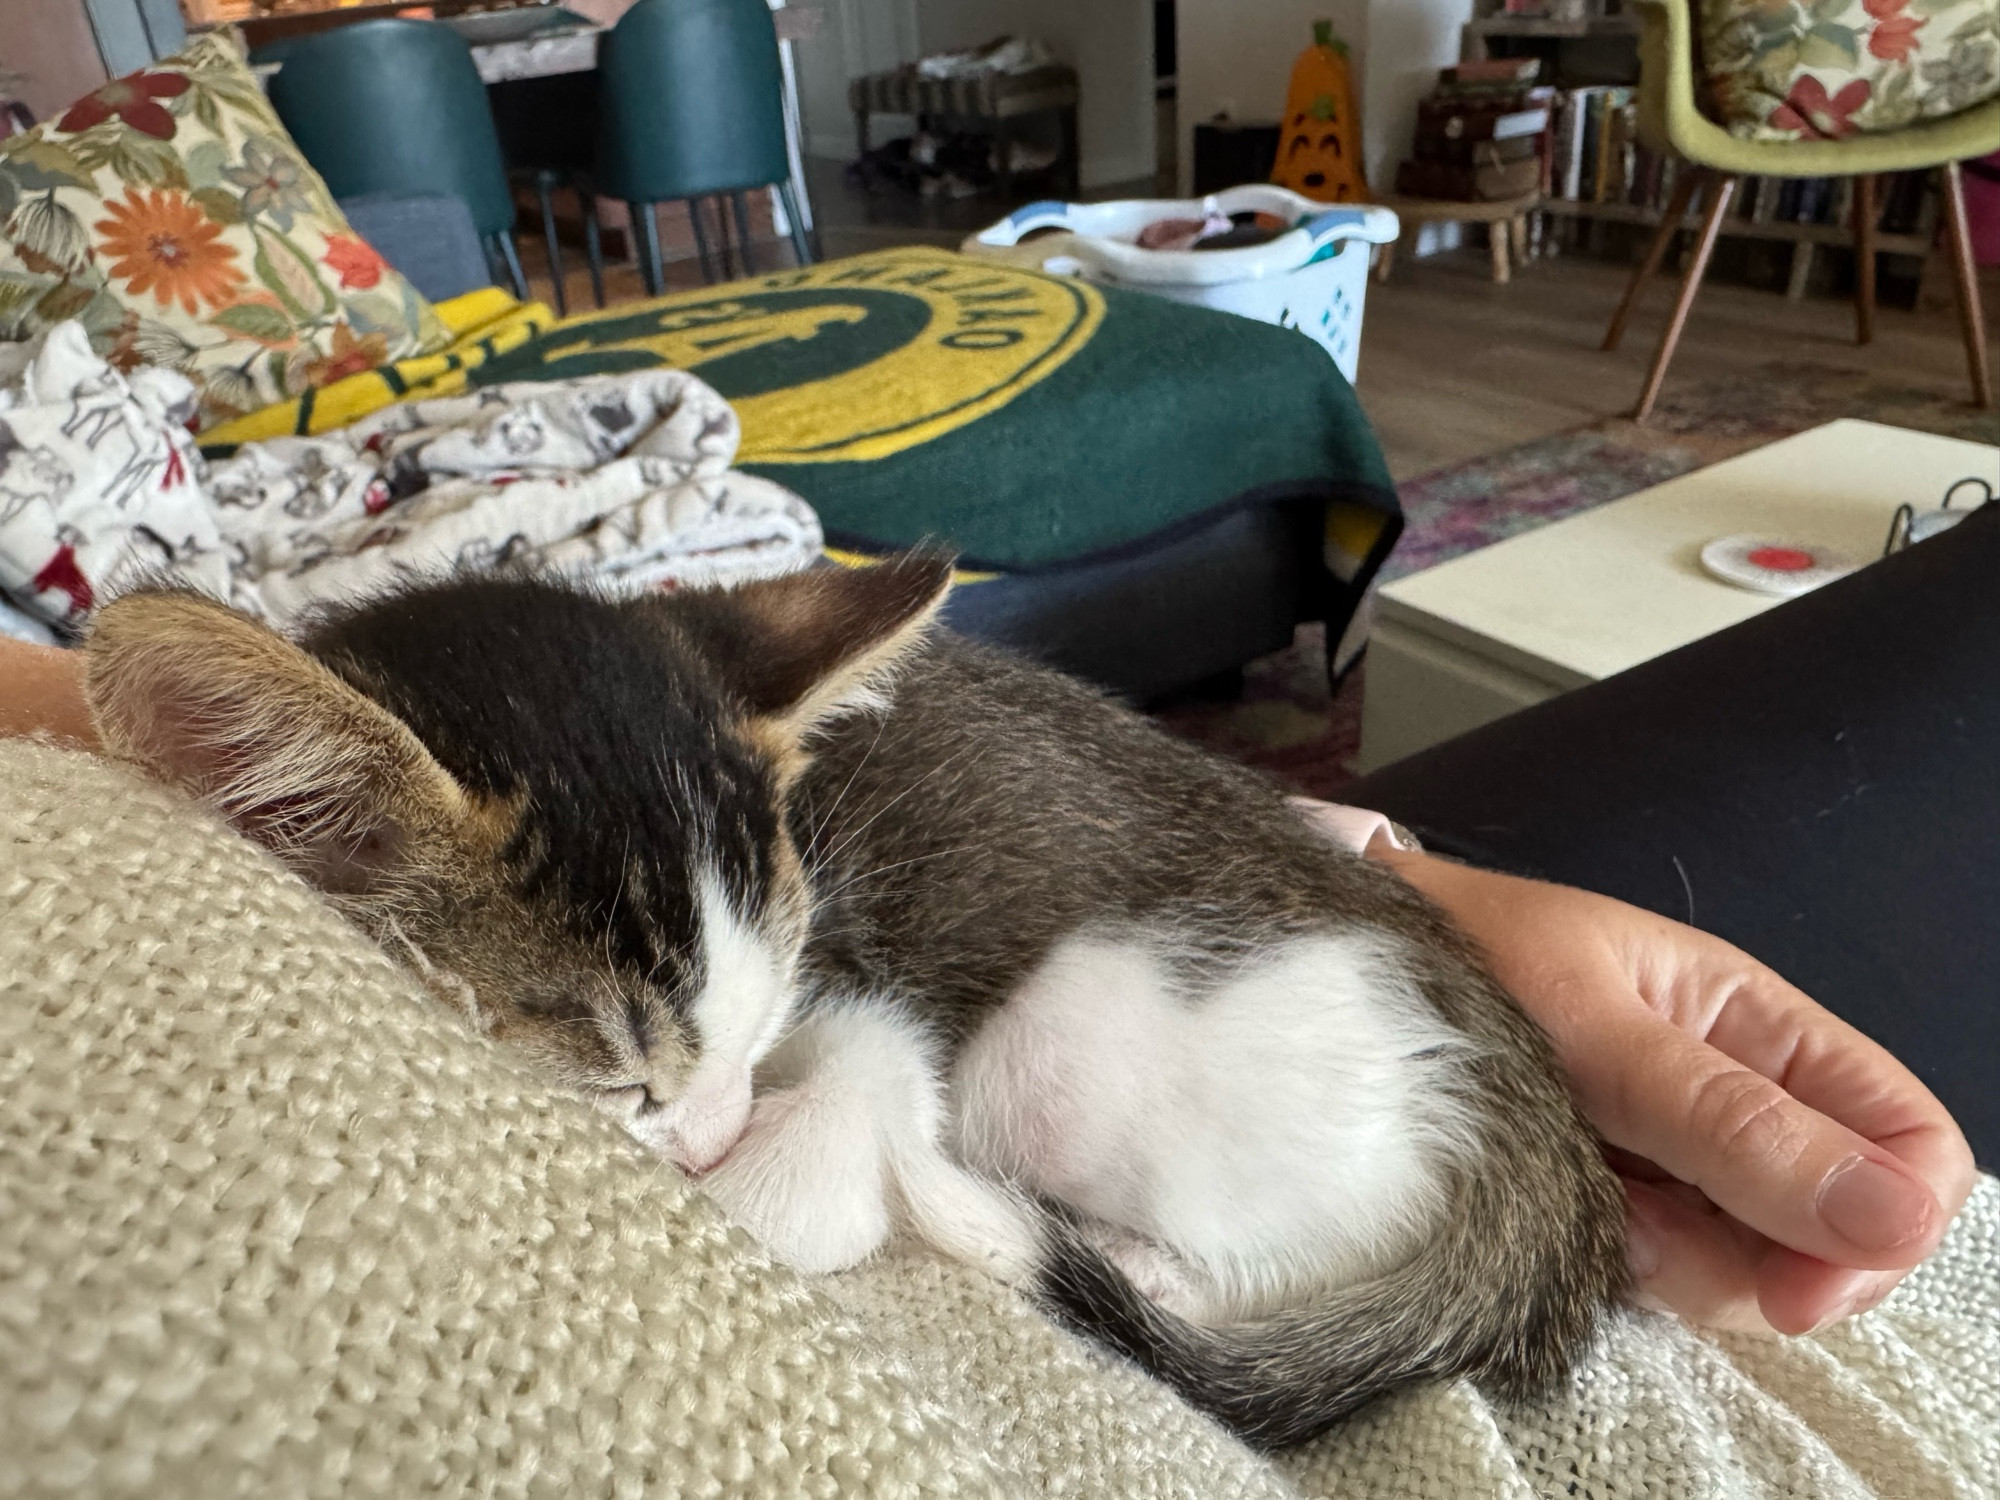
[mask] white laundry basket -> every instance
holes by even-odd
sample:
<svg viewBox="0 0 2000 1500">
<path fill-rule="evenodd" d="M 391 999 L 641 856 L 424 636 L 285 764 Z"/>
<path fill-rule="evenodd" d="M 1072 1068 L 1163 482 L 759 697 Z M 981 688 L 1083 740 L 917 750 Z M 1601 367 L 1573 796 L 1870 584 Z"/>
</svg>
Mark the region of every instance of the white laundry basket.
<svg viewBox="0 0 2000 1500">
<path fill-rule="evenodd" d="M 1248 185 L 1199 200 L 1124 200 L 1094 204 L 1042 201 L 1023 207 L 965 242 L 963 250 L 1127 287 L 1296 329 L 1321 343 L 1350 382 L 1355 377 L 1371 244 L 1392 243 L 1400 229 L 1394 212 L 1376 205 L 1329 206 L 1272 185 Z M 1252 211 L 1276 216 L 1295 227 L 1265 243 L 1226 249 L 1165 251 L 1139 248 L 1135 238 L 1148 223 L 1167 218 L 1202 219 L 1212 210 L 1227 215 Z M 1065 231 L 1023 243 L 1024 237 L 1040 229 Z"/>
</svg>

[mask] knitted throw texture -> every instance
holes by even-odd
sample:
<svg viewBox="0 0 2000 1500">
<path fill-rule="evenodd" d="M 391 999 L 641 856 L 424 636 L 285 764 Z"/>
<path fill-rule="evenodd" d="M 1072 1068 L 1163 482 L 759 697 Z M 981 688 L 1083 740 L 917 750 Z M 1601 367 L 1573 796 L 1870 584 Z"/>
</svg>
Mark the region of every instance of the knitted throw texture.
<svg viewBox="0 0 2000 1500">
<path fill-rule="evenodd" d="M 466 1027 L 262 854 L 182 799 L 91 757 L 0 741 L 0 1496 L 963 1496 L 1178 1497 L 1879 1496 L 1889 1500 L 1990 1500 L 2000 1479 L 2000 1185 L 1986 1179 L 1940 1254 L 1878 1311 L 1805 1341 L 1708 1336 L 1651 1313 L 1623 1316 L 1567 1391 L 1532 1409 L 1499 1409 L 1462 1384 L 1414 1390 L 1379 1404 L 1329 1438 L 1275 1462 L 1250 1454 L 1145 1378 L 1054 1329 L 1014 1295 L 935 1257 L 902 1253 L 814 1283 L 774 1267 L 671 1169 Z"/>
</svg>

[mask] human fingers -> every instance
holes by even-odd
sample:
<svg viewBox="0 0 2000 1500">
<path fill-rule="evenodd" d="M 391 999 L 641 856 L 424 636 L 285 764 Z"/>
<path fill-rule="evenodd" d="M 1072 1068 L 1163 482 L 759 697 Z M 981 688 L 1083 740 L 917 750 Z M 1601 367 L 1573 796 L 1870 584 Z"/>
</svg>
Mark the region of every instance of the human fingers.
<svg viewBox="0 0 2000 1500">
<path fill-rule="evenodd" d="M 1730 1058 L 1771 1079 L 1802 1104 L 1889 1152 L 1924 1182 L 1943 1212 L 1939 1233 L 1964 1202 L 1976 1180 L 1975 1162 L 1964 1136 L 1940 1101 L 1893 1055 L 1769 971 L 1754 965 L 1723 990 L 1702 1038 Z"/>
<path fill-rule="evenodd" d="M 1911 1266 L 1935 1245 L 1950 1217 L 1925 1181 L 1895 1155 L 1790 1095 L 1783 1086 L 1647 1009 L 1610 1006 L 1601 1015 L 1590 1062 L 1571 1068 L 1586 1111 L 1611 1143 L 1649 1158 L 1758 1233 L 1808 1256 L 1848 1268 L 1884 1270 Z"/>
<path fill-rule="evenodd" d="M 1791 1333 L 1812 1331 L 1879 1303 L 1908 1271 L 1858 1271 L 1829 1264 L 1779 1245 L 1734 1219 L 1697 1189 L 1677 1181 L 1653 1163 L 1610 1147 L 1606 1158 L 1625 1184 L 1628 1200 L 1628 1236 L 1634 1280 L 1644 1303 L 1668 1308 L 1710 1326 Z"/>
<path fill-rule="evenodd" d="M 1769 1331 L 1759 1306 L 1758 1263 L 1761 1247 L 1769 1243 L 1732 1220 L 1698 1194 L 1683 1196 L 1667 1186 L 1626 1180 L 1629 1259 L 1640 1302 L 1674 1312 L 1704 1326 L 1752 1331 Z"/>
<path fill-rule="evenodd" d="M 1911 1268 L 1882 1271 L 1860 1271 L 1829 1264 L 1773 1243 L 1766 1247 L 1757 1271 L 1757 1302 L 1764 1321 L 1778 1332 L 1793 1334 L 1816 1331 L 1846 1317 L 1873 1308 L 1899 1284 Z"/>
</svg>

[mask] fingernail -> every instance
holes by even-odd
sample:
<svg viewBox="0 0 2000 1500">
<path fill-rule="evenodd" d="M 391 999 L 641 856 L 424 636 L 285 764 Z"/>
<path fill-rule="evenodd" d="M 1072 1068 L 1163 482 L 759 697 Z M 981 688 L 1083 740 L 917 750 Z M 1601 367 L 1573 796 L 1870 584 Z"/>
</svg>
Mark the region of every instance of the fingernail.
<svg viewBox="0 0 2000 1500">
<path fill-rule="evenodd" d="M 1898 1171 L 1857 1155 L 1834 1169 L 1823 1181 L 1818 1197 L 1819 1215 L 1830 1227 L 1857 1248 L 1869 1252 L 1890 1251 L 1920 1236 L 1927 1229 L 1933 1200 L 1924 1188 Z"/>
</svg>

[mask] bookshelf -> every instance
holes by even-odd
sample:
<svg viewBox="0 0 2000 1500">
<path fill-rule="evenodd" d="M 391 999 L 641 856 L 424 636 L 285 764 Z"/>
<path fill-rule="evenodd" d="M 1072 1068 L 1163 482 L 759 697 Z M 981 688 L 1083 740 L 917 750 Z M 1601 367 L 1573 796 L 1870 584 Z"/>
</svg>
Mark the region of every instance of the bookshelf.
<svg viewBox="0 0 2000 1500">
<path fill-rule="evenodd" d="M 1474 19 L 1464 25 L 1462 51 L 1466 60 L 1479 60 L 1491 55 L 1490 42 L 1499 38 L 1554 39 L 1560 40 L 1592 37 L 1639 36 L 1636 19 L 1622 13 L 1571 19 L 1501 15 Z"/>
<path fill-rule="evenodd" d="M 1849 225 L 1725 219 L 1721 233 L 1741 237 L 1790 241 L 1804 244 L 1852 247 L 1852 233 Z M 1658 226 L 1664 211 L 1656 207 L 1617 203 L 1596 203 L 1547 198 L 1538 203 L 1536 210 L 1558 216 L 1653 227 Z M 1877 230 L 1874 241 L 1878 252 L 1926 255 L 1931 243 L 1929 235 L 1914 232 L 1900 233 Z M 1694 232 L 1701 227 L 1701 214 L 1691 211 L 1683 216 L 1680 228 Z"/>
</svg>

